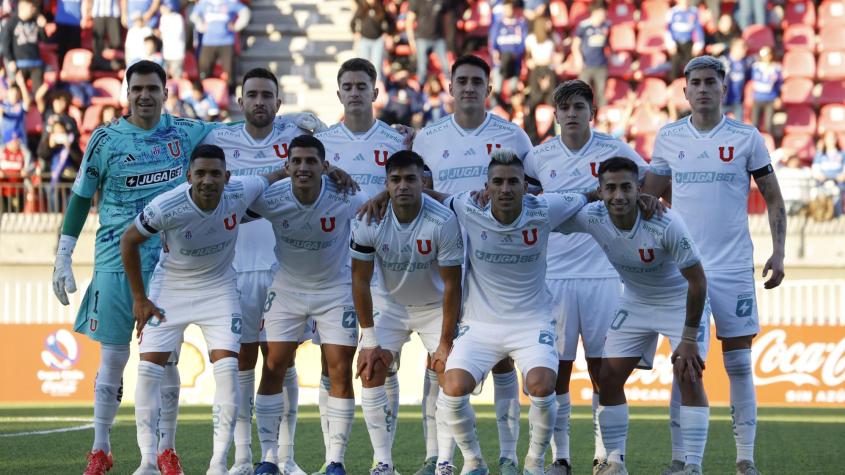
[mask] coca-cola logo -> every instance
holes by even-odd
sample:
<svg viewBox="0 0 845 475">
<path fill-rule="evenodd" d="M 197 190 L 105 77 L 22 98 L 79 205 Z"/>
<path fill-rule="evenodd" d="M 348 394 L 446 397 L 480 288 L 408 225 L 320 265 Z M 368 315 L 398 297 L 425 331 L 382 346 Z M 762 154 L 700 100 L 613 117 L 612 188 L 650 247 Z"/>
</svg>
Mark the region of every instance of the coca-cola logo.
<svg viewBox="0 0 845 475">
<path fill-rule="evenodd" d="M 755 384 L 760 386 L 781 383 L 792 383 L 798 386 L 804 385 L 837 387 L 845 381 L 845 336 L 837 342 L 814 342 L 807 344 L 800 342 L 787 342 L 787 331 L 780 329 L 774 329 L 757 338 L 752 348 L 752 362 L 754 370 Z"/>
</svg>

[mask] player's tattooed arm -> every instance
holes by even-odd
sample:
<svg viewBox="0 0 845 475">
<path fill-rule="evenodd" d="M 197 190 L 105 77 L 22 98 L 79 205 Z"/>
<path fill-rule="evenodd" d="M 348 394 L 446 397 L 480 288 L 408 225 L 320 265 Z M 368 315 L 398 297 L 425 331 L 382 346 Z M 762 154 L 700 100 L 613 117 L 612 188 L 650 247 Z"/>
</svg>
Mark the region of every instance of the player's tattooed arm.
<svg viewBox="0 0 845 475">
<path fill-rule="evenodd" d="M 152 317 L 157 317 L 159 321 L 165 321 L 164 317 L 155 304 L 148 299 L 145 290 L 141 270 L 140 245 L 150 238 L 142 234 L 133 222 L 123 234 L 120 241 L 121 256 L 133 299 L 133 313 L 136 323 L 136 336 L 139 337 L 143 328 Z"/>
<path fill-rule="evenodd" d="M 442 306 L 443 318 L 440 342 L 436 350 L 430 359 L 431 369 L 438 373 L 444 373 L 447 360 L 451 351 L 461 308 L 461 299 L 462 291 L 461 287 L 462 267 L 457 266 L 440 267 L 440 274 L 444 284 L 443 302 Z"/>
<path fill-rule="evenodd" d="M 771 270 L 771 275 L 764 283 L 765 289 L 771 289 L 779 286 L 785 276 L 784 265 L 785 243 L 787 228 L 787 219 L 784 202 L 776 175 L 771 170 L 771 165 L 751 173 L 766 203 L 769 223 L 772 239 L 773 249 L 772 254 L 764 266 L 762 275 L 765 279 Z"/>
<path fill-rule="evenodd" d="M 375 334 L 372 298 L 370 287 L 374 269 L 374 262 L 352 258 L 352 295 L 361 331 L 361 348 L 358 356 L 356 376 L 361 378 L 363 382 L 369 382 L 374 378 L 381 379 L 386 375 L 386 371 L 392 360 L 390 352 L 382 349 Z"/>
<path fill-rule="evenodd" d="M 698 342 L 698 335 L 707 292 L 706 276 L 700 262 L 693 265 L 679 270 L 688 283 L 686 306 L 686 316 L 681 342 L 673 353 L 671 360 L 674 364 L 675 375 L 685 380 L 695 381 L 702 376 L 705 365 L 699 353 Z"/>
</svg>

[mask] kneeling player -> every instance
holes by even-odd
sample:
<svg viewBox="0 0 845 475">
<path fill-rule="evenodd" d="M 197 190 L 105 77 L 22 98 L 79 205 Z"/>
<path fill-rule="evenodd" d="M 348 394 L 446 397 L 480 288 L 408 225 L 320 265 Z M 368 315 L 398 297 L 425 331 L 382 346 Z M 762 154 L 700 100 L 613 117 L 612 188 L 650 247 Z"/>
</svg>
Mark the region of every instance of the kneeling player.
<svg viewBox="0 0 845 475">
<path fill-rule="evenodd" d="M 599 380 L 600 397 L 598 415 L 600 430 L 609 458 L 597 467 L 597 473 L 604 475 L 627 474 L 624 461 L 628 424 L 628 410 L 623 385 L 642 358 L 650 367 L 659 334 L 668 337 L 672 346 L 675 379 L 679 382 L 682 402 L 680 422 L 685 451 L 685 466 L 672 474 L 700 474 L 708 427 L 709 407 L 702 380 L 702 375 L 708 342 L 708 309 L 706 303 L 706 280 L 697 250 L 682 219 L 671 210 L 662 216 L 645 219 L 637 208 L 639 193 L 637 165 L 629 159 L 617 157 L 603 161 L 599 167 L 599 190 L 602 201 L 588 205 L 558 229 L 565 232 L 587 232 L 596 240 L 620 275 L 625 285 L 616 314 L 606 338 Z M 687 316 L 682 324 L 681 315 Z"/>
<path fill-rule="evenodd" d="M 237 408 L 237 354 L 242 323 L 232 265 L 239 223 L 249 206 L 267 187 L 268 183 L 282 177 L 279 173 L 229 182 L 223 149 L 212 145 L 200 145 L 191 155 L 187 183 L 156 197 L 135 220 L 121 238 L 121 254 L 134 300 L 133 312 L 140 341 L 140 361 L 136 397 L 137 437 L 143 460 L 135 475 L 159 474 L 156 464 L 156 431 L 160 403 L 159 392 L 168 355 L 180 345 L 185 328 L 193 322 L 201 327 L 208 345 L 216 383 L 214 406 L 214 435 L 213 454 L 207 475 L 227 474 L 226 457 L 232 437 Z M 151 281 L 149 298 L 145 291 L 141 272 L 140 245 L 158 232 L 162 234 L 163 252 Z"/>
<path fill-rule="evenodd" d="M 353 221 L 352 242 L 352 290 L 362 332 L 361 350 L 358 359 L 358 372 L 362 380 L 362 407 L 373 447 L 375 464 L 370 474 L 394 474 L 391 450 L 392 434 L 395 429 L 396 414 L 390 409 L 385 384 L 388 374 L 395 375 L 395 364 L 390 369 L 382 362 L 398 358 L 404 344 L 410 340 L 411 331 L 418 333 L 432 360 L 432 369 L 442 375 L 454 335 L 461 304 L 461 276 L 464 250 L 458 223 L 452 211 L 423 193 L 423 159 L 413 151 L 399 151 L 386 161 L 387 189 L 390 199 L 387 213 L 380 223 Z M 375 266 L 379 269 L 377 284 L 370 286 Z M 446 445 L 451 454 L 452 444 L 448 431 L 442 431 L 447 436 Z"/>
</svg>

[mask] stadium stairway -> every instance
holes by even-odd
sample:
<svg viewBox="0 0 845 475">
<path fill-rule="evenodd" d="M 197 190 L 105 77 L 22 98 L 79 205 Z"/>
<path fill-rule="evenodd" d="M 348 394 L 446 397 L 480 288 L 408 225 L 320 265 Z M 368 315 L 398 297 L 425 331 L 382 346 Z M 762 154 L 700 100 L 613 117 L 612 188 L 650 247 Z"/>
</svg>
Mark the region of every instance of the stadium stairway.
<svg viewBox="0 0 845 475">
<path fill-rule="evenodd" d="M 253 67 L 267 67 L 279 77 L 282 88 L 282 112 L 312 111 L 328 123 L 333 123 L 339 118 L 341 108 L 336 96 L 336 74 L 339 63 L 353 56 L 353 37 L 349 26 L 352 15 L 352 3 L 347 0 L 253 0 L 250 4 L 253 19 L 242 34 L 243 47 L 238 59 L 238 78 Z"/>
</svg>

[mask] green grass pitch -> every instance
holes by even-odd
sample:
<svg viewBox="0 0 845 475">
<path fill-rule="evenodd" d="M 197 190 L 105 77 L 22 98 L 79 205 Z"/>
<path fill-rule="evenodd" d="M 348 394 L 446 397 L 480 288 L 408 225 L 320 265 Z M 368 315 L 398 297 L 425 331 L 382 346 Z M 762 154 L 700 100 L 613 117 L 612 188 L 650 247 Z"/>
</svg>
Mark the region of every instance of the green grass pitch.
<svg viewBox="0 0 845 475">
<path fill-rule="evenodd" d="M 93 413 L 90 407 L 73 406 L 63 407 L 0 407 L 0 474 L 79 474 L 84 467 L 84 454 L 90 447 L 93 435 L 92 429 L 32 434 L 38 432 L 72 428 L 89 424 Z M 845 443 L 845 409 L 761 408 L 759 412 L 756 462 L 764 474 L 826 474 L 845 473 L 838 461 Z M 627 452 L 627 465 L 631 474 L 658 474 L 670 457 L 667 407 L 632 407 Z M 185 471 L 188 475 L 204 473 L 211 453 L 210 407 L 189 406 L 181 409 L 177 437 L 177 450 L 181 455 Z M 397 469 L 404 475 L 412 475 L 425 457 L 420 407 L 401 407 L 394 456 Z M 735 453 L 729 410 L 715 407 L 711 413 L 710 431 L 704 466 L 706 473 L 732 474 Z M 315 406 L 303 406 L 300 410 L 296 439 L 296 461 L 307 471 L 313 471 L 321 465 L 324 453 L 318 413 Z M 127 406 L 121 408 L 112 436 L 112 447 L 117 459 L 112 475 L 132 474 L 140 459 L 135 436 L 133 409 Z M 571 429 L 571 444 L 575 474 L 590 473 L 592 454 L 592 429 L 589 407 L 574 407 Z M 366 475 L 373 454 L 359 408 L 347 453 L 346 462 L 349 475 Z M 492 473 L 497 473 L 498 442 L 494 410 L 491 406 L 477 406 L 478 429 L 484 454 Z M 524 457 L 528 441 L 527 408 L 523 406 L 519 456 Z M 252 436 L 256 460 L 259 453 L 257 439 Z"/>
</svg>

